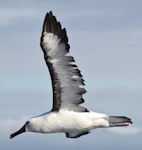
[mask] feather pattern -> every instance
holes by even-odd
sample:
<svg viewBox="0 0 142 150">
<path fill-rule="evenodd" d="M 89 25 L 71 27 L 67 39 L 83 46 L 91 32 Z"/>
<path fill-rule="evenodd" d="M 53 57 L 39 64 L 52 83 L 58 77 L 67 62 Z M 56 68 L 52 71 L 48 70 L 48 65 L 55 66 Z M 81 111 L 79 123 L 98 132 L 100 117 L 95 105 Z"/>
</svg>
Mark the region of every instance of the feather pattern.
<svg viewBox="0 0 142 150">
<path fill-rule="evenodd" d="M 85 101 L 82 97 L 82 96 L 86 91 L 83 86 L 85 85 L 80 71 L 75 63 L 74 57 L 70 56 L 69 51 L 70 47 L 68 43 L 68 39 L 65 28 L 62 29 L 60 22 L 59 23 L 53 15 L 51 11 L 47 13 L 44 21 L 41 39 L 41 47 L 43 51 L 45 60 L 50 72 L 52 82 L 53 94 L 53 106 L 52 111 L 58 111 L 61 109 L 66 109 L 72 111 L 82 112 L 86 112 L 89 110 L 79 105 Z"/>
</svg>

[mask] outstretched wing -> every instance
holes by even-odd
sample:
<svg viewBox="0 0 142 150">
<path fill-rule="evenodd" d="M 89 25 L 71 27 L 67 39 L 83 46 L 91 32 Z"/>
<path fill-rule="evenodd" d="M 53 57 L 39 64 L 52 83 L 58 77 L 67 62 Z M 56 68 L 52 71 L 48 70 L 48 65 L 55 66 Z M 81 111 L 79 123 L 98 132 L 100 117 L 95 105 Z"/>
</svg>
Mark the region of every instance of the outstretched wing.
<svg viewBox="0 0 142 150">
<path fill-rule="evenodd" d="M 76 111 L 89 111 L 85 108 L 80 106 L 80 104 L 84 102 L 83 97 L 82 99 L 82 94 L 85 94 L 86 90 L 83 88 L 84 84 L 84 81 L 80 72 L 78 68 L 75 63 L 75 61 L 73 57 L 69 55 L 69 49 L 70 47 L 68 43 L 68 38 L 66 32 L 66 28 L 62 29 L 60 22 L 58 22 L 52 12 L 50 11 L 51 12 L 47 13 L 44 21 L 41 39 L 41 47 L 43 51 L 45 60 L 50 72 L 52 82 L 53 94 L 53 106 L 52 111 L 57 111 L 60 109 L 64 109 Z"/>
</svg>

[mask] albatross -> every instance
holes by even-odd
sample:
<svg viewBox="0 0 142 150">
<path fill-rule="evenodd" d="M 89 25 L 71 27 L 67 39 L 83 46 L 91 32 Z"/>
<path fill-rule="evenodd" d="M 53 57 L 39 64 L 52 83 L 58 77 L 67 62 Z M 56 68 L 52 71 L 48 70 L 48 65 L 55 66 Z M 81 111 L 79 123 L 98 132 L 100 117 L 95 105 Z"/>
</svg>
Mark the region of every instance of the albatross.
<svg viewBox="0 0 142 150">
<path fill-rule="evenodd" d="M 43 25 L 42 33 L 40 43 L 42 50 L 43 50 L 44 58 L 50 73 L 52 83 L 53 97 L 53 106 L 51 111 L 45 113 L 35 117 L 33 117 L 26 122 L 23 127 L 16 132 L 10 135 L 11 139 L 20 134 L 25 132 L 50 133 L 65 133 L 67 138 L 77 138 L 83 135 L 89 134 L 91 130 L 98 128 L 118 127 L 127 126 L 133 123 L 130 118 L 123 116 L 110 116 L 106 114 L 99 113 L 91 111 L 81 105 L 84 101 L 83 96 L 86 92 L 84 85 L 84 81 L 80 71 L 77 66 L 73 57 L 69 53 L 70 46 L 68 42 L 68 38 L 67 36 L 66 29 L 61 26 L 60 22 L 58 22 L 56 18 L 51 11 L 46 14 L 45 19 Z"/>
</svg>

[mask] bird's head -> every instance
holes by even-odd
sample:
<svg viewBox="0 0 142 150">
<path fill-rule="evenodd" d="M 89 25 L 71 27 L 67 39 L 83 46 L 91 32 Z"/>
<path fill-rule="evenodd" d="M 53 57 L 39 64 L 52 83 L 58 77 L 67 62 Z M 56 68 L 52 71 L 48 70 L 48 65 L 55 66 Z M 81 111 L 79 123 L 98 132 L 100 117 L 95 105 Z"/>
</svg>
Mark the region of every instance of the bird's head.
<svg viewBox="0 0 142 150">
<path fill-rule="evenodd" d="M 11 139 L 20 134 L 25 132 L 29 131 L 31 125 L 30 121 L 27 121 L 22 128 L 21 128 L 17 131 L 10 135 L 10 139 Z"/>
<path fill-rule="evenodd" d="M 44 125 L 43 124 L 42 117 L 34 117 L 30 119 L 24 124 L 24 126 L 17 131 L 10 135 L 10 139 L 11 139 L 18 135 L 22 133 L 30 131 L 28 132 L 40 132 L 40 133 L 44 131 L 45 129 Z M 46 126 L 47 128 L 47 125 Z"/>
</svg>

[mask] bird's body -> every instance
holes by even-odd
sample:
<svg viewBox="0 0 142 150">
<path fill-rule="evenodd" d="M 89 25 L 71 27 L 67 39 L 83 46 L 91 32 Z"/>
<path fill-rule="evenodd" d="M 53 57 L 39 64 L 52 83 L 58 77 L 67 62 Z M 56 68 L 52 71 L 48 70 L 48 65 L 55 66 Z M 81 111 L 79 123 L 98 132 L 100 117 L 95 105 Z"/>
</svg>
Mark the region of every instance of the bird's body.
<svg viewBox="0 0 142 150">
<path fill-rule="evenodd" d="M 21 129 L 11 135 L 10 138 L 12 138 L 21 133 L 28 131 L 32 132 L 47 133 L 51 133 L 64 132 L 68 138 L 76 138 L 89 133 L 92 129 L 99 128 L 113 127 L 122 126 L 127 126 L 131 123 L 131 119 L 123 116 L 111 116 L 90 111 L 86 108 L 80 105 L 84 102 L 83 95 L 87 92 L 84 88 L 84 81 L 82 77 L 81 73 L 76 64 L 74 58 L 70 56 L 69 51 L 70 47 L 68 43 L 68 39 L 65 28 L 62 30 L 61 24 L 56 20 L 55 16 L 53 16 L 52 12 L 48 12 L 46 16 L 44 21 L 41 39 L 41 47 L 43 51 L 45 60 L 49 70 L 51 77 L 53 93 L 53 106 L 51 111 L 43 114 L 39 116 L 29 119 Z"/>
<path fill-rule="evenodd" d="M 106 115 L 93 112 L 83 112 L 85 113 L 79 112 L 70 111 L 64 110 L 62 110 L 57 113 L 58 112 L 52 112 L 46 113 L 37 117 L 31 119 L 30 122 L 32 124 L 32 129 L 28 129 L 35 132 L 46 133 L 52 133 L 61 132 L 70 133 L 72 132 L 77 133 L 81 133 L 85 131 L 89 131 L 98 127 L 109 127 L 109 117 Z"/>
</svg>

